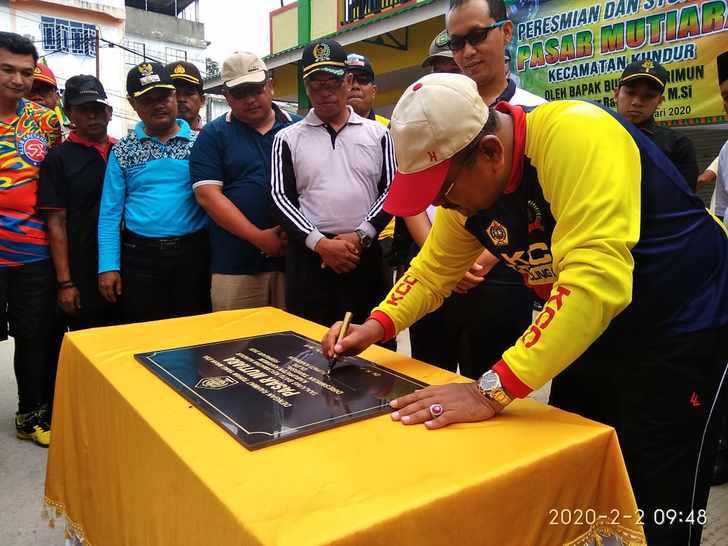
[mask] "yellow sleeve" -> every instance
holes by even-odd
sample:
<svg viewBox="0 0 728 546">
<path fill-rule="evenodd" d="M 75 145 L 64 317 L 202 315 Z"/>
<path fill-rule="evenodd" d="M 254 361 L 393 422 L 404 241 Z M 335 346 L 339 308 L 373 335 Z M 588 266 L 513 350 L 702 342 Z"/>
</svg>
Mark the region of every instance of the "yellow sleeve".
<svg viewBox="0 0 728 546">
<path fill-rule="evenodd" d="M 551 246 L 556 281 L 543 311 L 516 344 L 504 353 L 503 360 L 494 367 L 507 389 L 518 397 L 540 387 L 576 360 L 605 330 L 613 318 L 628 306 L 632 298 L 634 260 L 631 251 L 640 236 L 641 166 L 639 150 L 629 133 L 610 115 L 592 104 L 566 101 L 536 108 L 527 118 L 526 154 L 536 169 L 543 192 L 556 221 Z M 590 127 L 585 137 L 584 127 Z"/>
<path fill-rule="evenodd" d="M 408 327 L 428 313 L 438 308 L 472 265 L 483 250 L 481 243 L 464 228 L 465 217 L 454 211 L 440 208 L 437 212 L 436 220 L 424 245 L 417 256 L 412 261 L 410 267 L 394 286 L 385 299 L 372 313 L 372 318 L 379 321 L 385 329 L 385 339 L 391 339 L 400 331 Z"/>
</svg>

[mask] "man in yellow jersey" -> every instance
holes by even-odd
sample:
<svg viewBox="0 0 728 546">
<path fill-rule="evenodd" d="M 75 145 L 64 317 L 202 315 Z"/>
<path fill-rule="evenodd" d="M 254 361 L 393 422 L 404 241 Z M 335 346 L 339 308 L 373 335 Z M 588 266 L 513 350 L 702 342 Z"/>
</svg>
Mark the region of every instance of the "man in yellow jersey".
<svg viewBox="0 0 728 546">
<path fill-rule="evenodd" d="M 321 342 L 326 355 L 357 353 L 375 342 L 388 339 L 440 305 L 484 248 L 517 271 L 545 304 L 542 313 L 477 382 L 429 387 L 392 402 L 394 420 L 435 429 L 457 422 L 479 421 L 495 417 L 515 398 L 524 397 L 553 378 L 551 404 L 615 426 L 639 506 L 642 510 L 649 545 L 699 545 L 715 448 L 714 413 L 720 411 L 728 355 L 724 341 L 728 329 L 728 240 L 724 229 L 685 184 L 678 170 L 644 134 L 596 105 L 577 101 L 560 101 L 539 106 L 526 114 L 522 108 L 505 103 L 490 108 L 484 104 L 473 81 L 460 75 L 431 74 L 409 87 L 394 110 L 391 126 L 399 166 L 384 208 L 394 215 L 416 215 L 432 203 L 443 207 L 427 241 L 407 272 L 362 326 L 354 325 L 340 344 L 335 341 L 340 325 L 336 323 Z M 685 515 L 671 525 L 660 525 L 660 514 L 671 508 Z"/>
</svg>

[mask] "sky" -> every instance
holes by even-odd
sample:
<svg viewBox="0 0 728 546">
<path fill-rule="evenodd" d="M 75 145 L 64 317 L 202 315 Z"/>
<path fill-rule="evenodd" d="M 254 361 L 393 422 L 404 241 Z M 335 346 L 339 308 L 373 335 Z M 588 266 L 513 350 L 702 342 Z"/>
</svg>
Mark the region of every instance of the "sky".
<svg viewBox="0 0 728 546">
<path fill-rule="evenodd" d="M 223 59 L 236 51 L 251 51 L 263 57 L 269 53 L 269 12 L 280 7 L 281 0 L 200 0 L 200 19 L 205 25 L 205 37 L 211 43 L 206 52 L 206 56 L 211 58 L 222 64 Z M 292 0 L 286 0 L 286 4 L 290 4 Z"/>
</svg>

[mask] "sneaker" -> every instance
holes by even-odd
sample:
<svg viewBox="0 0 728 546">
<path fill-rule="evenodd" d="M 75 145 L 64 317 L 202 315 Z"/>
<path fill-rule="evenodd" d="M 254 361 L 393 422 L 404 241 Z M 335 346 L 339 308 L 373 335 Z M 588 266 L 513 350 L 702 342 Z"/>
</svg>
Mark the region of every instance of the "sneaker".
<svg viewBox="0 0 728 546">
<path fill-rule="evenodd" d="M 16 414 L 16 435 L 19 439 L 26 440 L 31 440 L 36 444 L 42 447 L 48 447 L 50 443 L 50 425 L 48 421 L 47 412 L 40 410 L 22 414 Z"/>
</svg>

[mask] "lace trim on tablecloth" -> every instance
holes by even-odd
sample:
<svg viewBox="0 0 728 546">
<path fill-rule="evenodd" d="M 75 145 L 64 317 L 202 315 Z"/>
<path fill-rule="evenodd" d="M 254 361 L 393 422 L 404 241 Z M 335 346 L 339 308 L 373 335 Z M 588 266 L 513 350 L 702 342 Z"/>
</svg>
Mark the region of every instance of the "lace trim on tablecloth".
<svg viewBox="0 0 728 546">
<path fill-rule="evenodd" d="M 590 526 L 589 530 L 578 538 L 573 541 L 567 543 L 563 546 L 603 546 L 603 538 L 616 538 L 620 540 L 624 546 L 648 546 L 643 534 L 637 532 L 617 524 L 596 524 Z"/>
<path fill-rule="evenodd" d="M 44 506 L 42 512 L 41 517 L 48 522 L 48 528 L 55 528 L 55 523 L 56 519 L 64 518 L 65 524 L 65 538 L 73 540 L 77 543 L 86 546 L 93 546 L 87 539 L 83 527 L 69 518 L 64 505 L 47 497 L 44 497 Z"/>
</svg>

